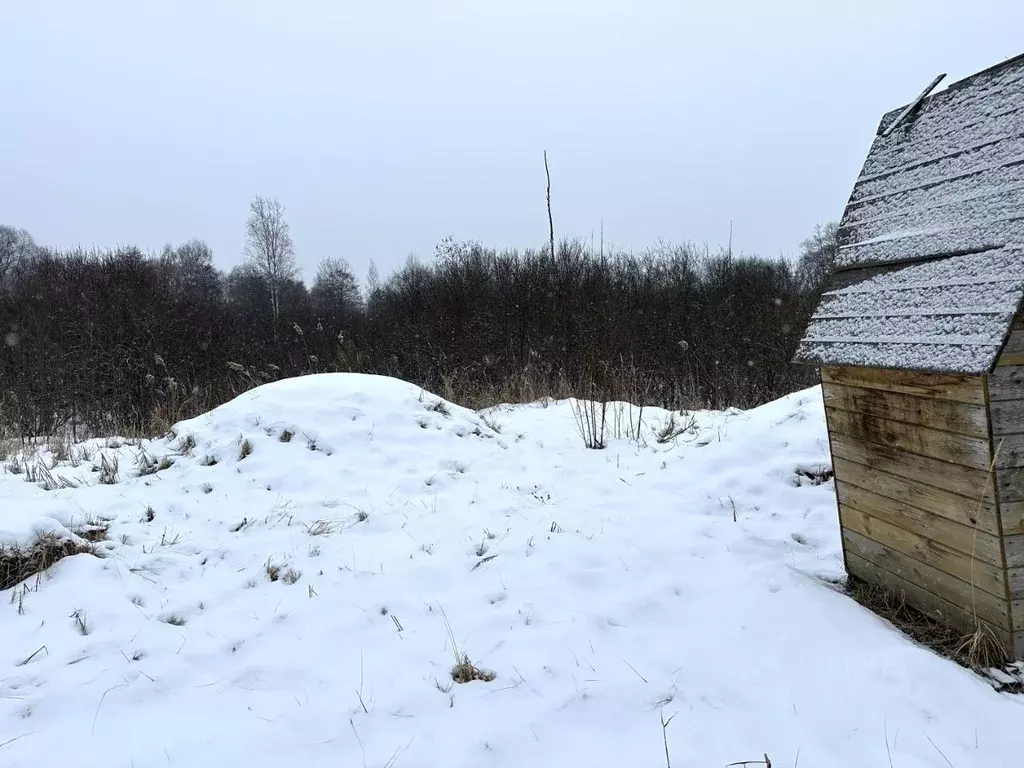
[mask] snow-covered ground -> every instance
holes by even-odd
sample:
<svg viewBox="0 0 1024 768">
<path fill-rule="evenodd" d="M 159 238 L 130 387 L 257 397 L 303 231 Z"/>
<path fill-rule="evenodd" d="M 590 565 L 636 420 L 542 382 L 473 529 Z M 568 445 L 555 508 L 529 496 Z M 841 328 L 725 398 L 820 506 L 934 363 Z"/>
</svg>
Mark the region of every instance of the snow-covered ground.
<svg viewBox="0 0 1024 768">
<path fill-rule="evenodd" d="M 480 414 L 447 404 L 409 384 L 376 377 L 343 374 L 282 381 L 248 393 L 205 416 L 177 425 L 175 437 L 132 445 L 103 441 L 74 446 L 66 460 L 41 452 L 49 475 L 0 472 L 0 543 L 28 545 L 41 530 L 68 536 L 106 526 L 99 557 L 80 554 L 0 595 L 0 766 L 246 766 L 457 768 L 461 766 L 666 766 L 714 768 L 768 754 L 775 768 L 949 768 L 1024 765 L 1024 699 L 998 693 L 975 675 L 918 647 L 830 585 L 843 577 L 832 485 L 807 478 L 829 464 L 820 393 L 810 389 L 749 412 L 697 413 L 693 429 L 663 444 L 655 438 L 670 414 L 647 408 L 639 439 L 612 439 L 604 452 L 584 449 L 568 402 L 503 408 Z M 454 684 L 451 669 L 463 653 L 486 680 Z M 77 486 L 45 491 L 40 484 Z"/>
</svg>

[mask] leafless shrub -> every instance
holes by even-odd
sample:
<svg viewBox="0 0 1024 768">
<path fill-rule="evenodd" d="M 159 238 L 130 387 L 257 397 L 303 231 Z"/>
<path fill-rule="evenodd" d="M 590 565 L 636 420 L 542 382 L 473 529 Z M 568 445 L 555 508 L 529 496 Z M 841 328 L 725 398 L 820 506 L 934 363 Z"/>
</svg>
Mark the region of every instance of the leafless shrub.
<svg viewBox="0 0 1024 768">
<path fill-rule="evenodd" d="M 608 405 L 607 401 L 587 400 L 572 400 L 571 405 L 578 432 L 586 448 L 600 450 L 607 448 L 606 434 L 608 411 Z"/>
</svg>

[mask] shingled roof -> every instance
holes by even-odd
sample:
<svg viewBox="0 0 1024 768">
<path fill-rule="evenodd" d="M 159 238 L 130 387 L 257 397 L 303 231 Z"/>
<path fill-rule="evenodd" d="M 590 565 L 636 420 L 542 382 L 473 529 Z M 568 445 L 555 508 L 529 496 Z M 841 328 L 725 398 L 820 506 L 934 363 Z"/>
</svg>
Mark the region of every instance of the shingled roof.
<svg viewBox="0 0 1024 768">
<path fill-rule="evenodd" d="M 911 370 L 980 374 L 992 370 L 1024 296 L 1024 56 L 1020 56 L 958 82 L 924 100 L 887 135 L 885 130 L 907 109 L 902 107 L 885 114 L 840 223 L 837 269 L 810 322 L 795 360 L 813 365 L 849 365 Z"/>
</svg>

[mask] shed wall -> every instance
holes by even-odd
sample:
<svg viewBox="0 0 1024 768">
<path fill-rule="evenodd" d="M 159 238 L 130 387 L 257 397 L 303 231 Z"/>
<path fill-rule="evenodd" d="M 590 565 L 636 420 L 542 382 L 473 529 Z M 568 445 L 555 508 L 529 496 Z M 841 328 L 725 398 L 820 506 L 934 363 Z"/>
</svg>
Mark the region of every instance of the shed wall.
<svg viewBox="0 0 1024 768">
<path fill-rule="evenodd" d="M 1024 630 L 1024 318 L 1018 316 L 994 371 L 989 378 L 989 391 L 991 419 L 996 456 L 995 465 L 1005 552 L 1009 590 L 1014 623 L 1019 630 Z M 1016 655 L 1024 659 L 1024 631 L 1018 631 L 1016 638 Z"/>
<path fill-rule="evenodd" d="M 1011 651 L 1017 635 L 1024 639 L 1024 609 L 1015 616 L 1011 611 L 1002 524 L 993 471 L 986 377 L 830 366 L 822 368 L 821 375 L 832 452 L 846 567 L 850 575 L 902 591 L 912 605 L 968 632 L 975 630 L 975 613 Z M 1021 464 L 1024 468 L 1024 432 L 1021 428 Z M 1024 597 L 1024 570 L 1016 573 Z M 1021 384 L 1021 406 L 1024 410 L 1024 388 Z M 1020 540 L 1024 559 L 1024 534 Z M 1024 492 L 1019 507 L 1024 510 Z"/>
</svg>

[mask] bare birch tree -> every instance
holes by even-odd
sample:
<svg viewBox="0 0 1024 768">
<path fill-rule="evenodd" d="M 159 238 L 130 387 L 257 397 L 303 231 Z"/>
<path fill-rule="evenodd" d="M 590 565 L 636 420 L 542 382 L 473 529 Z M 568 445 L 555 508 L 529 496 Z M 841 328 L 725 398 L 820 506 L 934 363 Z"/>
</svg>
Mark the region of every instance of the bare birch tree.
<svg viewBox="0 0 1024 768">
<path fill-rule="evenodd" d="M 267 282 L 270 296 L 272 316 L 275 322 L 279 319 L 281 288 L 284 282 L 298 276 L 298 270 L 293 243 L 288 225 L 284 219 L 284 208 L 278 200 L 257 196 L 250 202 L 250 214 L 247 222 L 245 254 L 249 265 L 254 272 Z"/>
</svg>

